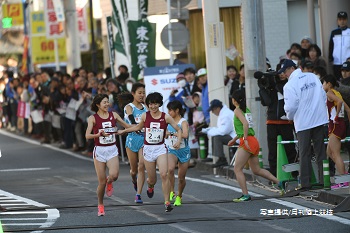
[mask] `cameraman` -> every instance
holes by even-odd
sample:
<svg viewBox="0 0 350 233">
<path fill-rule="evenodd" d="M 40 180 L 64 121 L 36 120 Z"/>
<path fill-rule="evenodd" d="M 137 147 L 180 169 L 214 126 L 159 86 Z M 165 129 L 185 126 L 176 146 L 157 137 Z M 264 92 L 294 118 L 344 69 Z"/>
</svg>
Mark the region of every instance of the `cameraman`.
<svg viewBox="0 0 350 233">
<path fill-rule="evenodd" d="M 287 81 L 287 77 L 283 74 L 279 75 L 274 72 L 270 72 L 264 73 L 260 72 L 260 75 L 253 75 L 258 78 L 259 94 L 261 98 L 261 102 L 263 106 L 267 106 L 267 123 L 268 155 L 268 159 L 270 168 L 270 172 L 275 176 L 277 176 L 277 136 L 281 135 L 283 140 L 294 140 L 294 133 L 293 135 L 294 126 L 292 121 L 287 120 L 286 115 L 284 108 L 283 88 Z M 289 163 L 295 162 L 296 152 L 294 144 L 284 144 L 286 153 Z M 281 65 L 279 63 L 277 66 L 277 70 L 279 70 Z M 294 173 L 293 176 L 297 176 Z"/>
</svg>

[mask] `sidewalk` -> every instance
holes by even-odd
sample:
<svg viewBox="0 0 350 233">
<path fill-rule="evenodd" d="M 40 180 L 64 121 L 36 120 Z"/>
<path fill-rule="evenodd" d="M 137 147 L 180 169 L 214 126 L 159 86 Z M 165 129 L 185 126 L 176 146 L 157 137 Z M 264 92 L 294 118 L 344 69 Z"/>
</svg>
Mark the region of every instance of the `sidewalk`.
<svg viewBox="0 0 350 233">
<path fill-rule="evenodd" d="M 345 198 L 350 197 L 350 188 L 349 187 L 345 188 L 342 188 L 334 190 L 328 190 L 320 189 L 301 192 L 299 195 L 307 197 L 311 197 L 316 200 L 322 202 L 334 205 L 340 204 Z M 212 168 L 212 162 L 202 162 L 201 159 L 197 159 L 196 169 L 197 169 L 218 175 L 230 178 L 231 179 L 235 179 L 234 171 L 233 170 L 233 166 L 224 166 L 217 168 Z M 246 177 L 247 182 L 251 182 L 257 180 L 265 186 L 268 187 L 273 187 L 269 183 L 269 181 L 261 177 L 256 176 L 250 171 L 252 170 L 243 169 Z M 290 191 L 294 190 L 297 186 L 297 181 L 291 181 L 286 183 L 286 191 Z M 342 157 L 344 161 L 349 161 L 348 153 L 342 153 Z M 345 164 L 346 170 L 348 167 L 348 163 Z M 331 182 L 333 181 L 331 177 Z"/>
</svg>

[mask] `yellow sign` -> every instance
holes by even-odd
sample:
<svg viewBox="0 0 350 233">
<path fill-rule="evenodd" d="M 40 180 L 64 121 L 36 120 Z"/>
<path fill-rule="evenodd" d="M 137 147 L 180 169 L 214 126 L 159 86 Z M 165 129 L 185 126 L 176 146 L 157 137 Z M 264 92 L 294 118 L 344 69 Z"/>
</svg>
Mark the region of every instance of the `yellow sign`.
<svg viewBox="0 0 350 233">
<path fill-rule="evenodd" d="M 16 3 L 12 4 L 6 4 L 2 5 L 2 17 L 5 18 L 12 18 L 12 26 L 22 26 L 24 25 L 23 8 L 23 4 L 21 3 Z"/>
<path fill-rule="evenodd" d="M 31 12 L 31 16 L 30 20 L 31 24 L 31 31 L 32 35 L 40 34 L 44 34 L 45 32 L 45 26 L 44 15 L 44 11 L 37 11 L 35 12 Z"/>
<path fill-rule="evenodd" d="M 54 45 L 54 39 L 48 39 L 47 40 L 45 36 L 36 36 L 31 38 L 32 61 L 34 64 L 38 64 L 51 63 L 55 62 Z M 66 50 L 66 39 L 64 38 L 59 38 L 58 40 L 57 38 L 58 45 L 59 61 L 61 62 L 65 62 L 67 61 Z"/>
</svg>

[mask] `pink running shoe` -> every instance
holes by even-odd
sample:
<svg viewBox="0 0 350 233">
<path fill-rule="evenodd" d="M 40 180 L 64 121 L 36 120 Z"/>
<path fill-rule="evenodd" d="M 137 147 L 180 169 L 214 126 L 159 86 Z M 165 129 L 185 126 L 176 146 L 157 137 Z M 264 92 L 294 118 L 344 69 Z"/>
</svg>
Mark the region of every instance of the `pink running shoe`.
<svg viewBox="0 0 350 233">
<path fill-rule="evenodd" d="M 113 187 L 113 183 L 111 182 L 112 183 L 107 183 L 106 186 L 106 191 L 105 191 L 107 196 L 109 197 L 112 196 L 114 190 Z M 107 179 L 108 181 L 108 176 Z"/>
<path fill-rule="evenodd" d="M 98 216 L 104 216 L 104 214 L 105 216 L 104 205 L 98 205 Z"/>
</svg>

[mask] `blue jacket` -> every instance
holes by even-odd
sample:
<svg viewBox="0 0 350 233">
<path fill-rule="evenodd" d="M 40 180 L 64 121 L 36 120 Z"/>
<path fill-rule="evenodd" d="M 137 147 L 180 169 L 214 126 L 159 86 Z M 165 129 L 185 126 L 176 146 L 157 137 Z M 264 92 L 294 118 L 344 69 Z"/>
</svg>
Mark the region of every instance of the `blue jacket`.
<svg viewBox="0 0 350 233">
<path fill-rule="evenodd" d="M 210 119 L 209 104 L 208 87 L 208 81 L 204 86 L 203 84 L 202 93 L 202 108 L 206 123 L 208 124 L 210 123 Z"/>
</svg>

